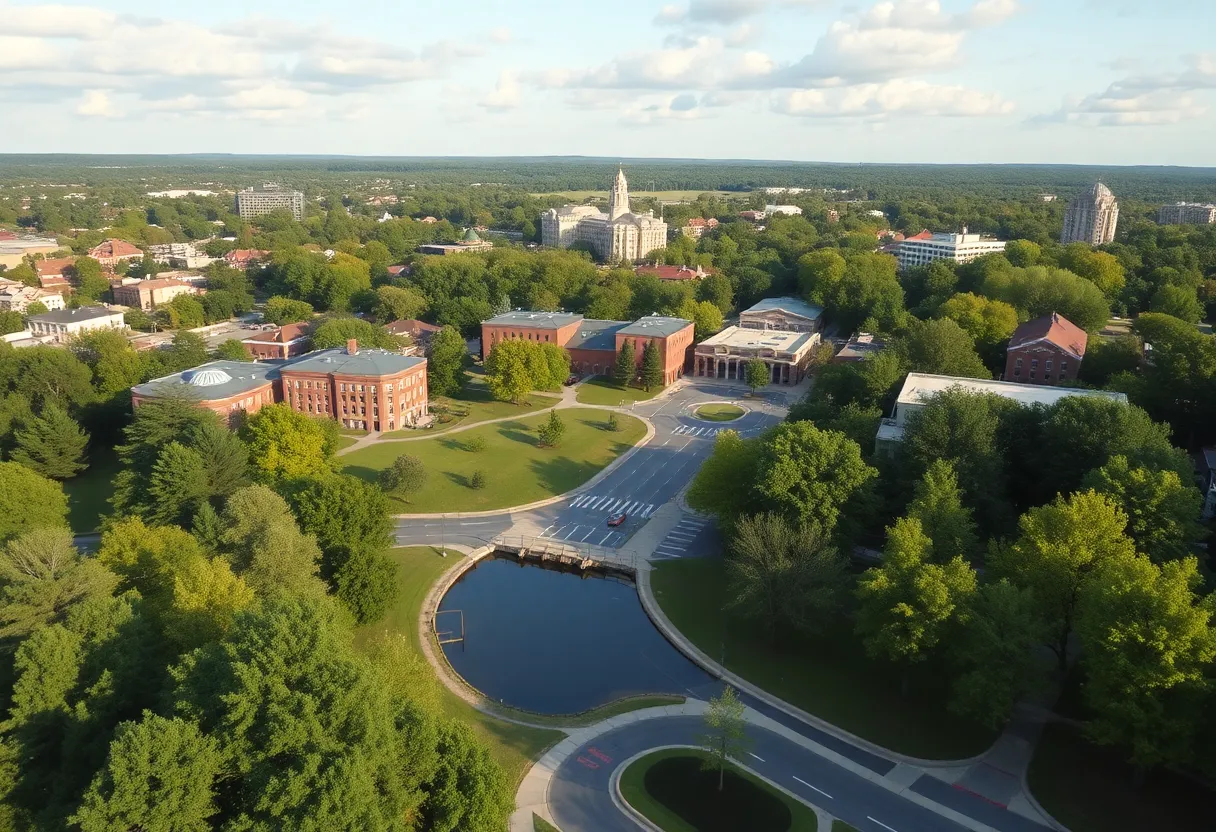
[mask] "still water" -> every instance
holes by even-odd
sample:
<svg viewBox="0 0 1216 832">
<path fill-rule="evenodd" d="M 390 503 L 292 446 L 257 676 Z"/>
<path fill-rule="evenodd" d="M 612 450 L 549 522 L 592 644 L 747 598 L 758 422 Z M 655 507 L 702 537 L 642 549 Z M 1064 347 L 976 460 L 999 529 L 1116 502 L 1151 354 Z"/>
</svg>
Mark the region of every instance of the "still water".
<svg viewBox="0 0 1216 832">
<path fill-rule="evenodd" d="M 439 630 L 459 630 L 459 617 L 442 611 L 463 610 L 465 641 L 443 646 L 449 661 L 467 682 L 487 696 L 510 706 L 545 714 L 566 714 L 584 711 L 625 696 L 654 693 L 685 694 L 710 682 L 711 678 L 668 643 L 648 619 L 632 584 L 516 563 L 506 559 L 487 559 L 465 574 L 446 594 L 440 605 Z"/>
</svg>

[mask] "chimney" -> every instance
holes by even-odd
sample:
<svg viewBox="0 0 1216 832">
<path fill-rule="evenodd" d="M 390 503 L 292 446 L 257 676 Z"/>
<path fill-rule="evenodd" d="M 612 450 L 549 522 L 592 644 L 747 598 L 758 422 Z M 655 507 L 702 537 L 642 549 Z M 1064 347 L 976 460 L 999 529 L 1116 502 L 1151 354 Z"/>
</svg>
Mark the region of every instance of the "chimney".
<svg viewBox="0 0 1216 832">
<path fill-rule="evenodd" d="M 352 356 L 358 354 L 358 344 L 356 339 L 348 339 L 346 349 L 347 354 Z"/>
</svg>

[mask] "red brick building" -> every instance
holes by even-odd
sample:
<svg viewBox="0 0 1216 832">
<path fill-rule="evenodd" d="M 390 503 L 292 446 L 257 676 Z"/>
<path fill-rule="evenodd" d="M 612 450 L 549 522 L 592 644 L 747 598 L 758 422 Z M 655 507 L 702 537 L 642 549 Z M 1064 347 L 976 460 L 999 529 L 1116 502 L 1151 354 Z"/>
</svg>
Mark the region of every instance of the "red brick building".
<svg viewBox="0 0 1216 832">
<path fill-rule="evenodd" d="M 128 242 L 117 239 L 108 239 L 88 251 L 88 256 L 96 260 L 104 267 L 112 270 L 129 261 L 143 258 L 143 253 L 139 248 Z"/>
<path fill-rule="evenodd" d="M 253 358 L 260 360 L 281 360 L 298 356 L 306 352 L 309 344 L 308 325 L 303 323 L 286 324 L 273 330 L 263 331 L 248 338 L 242 339 L 242 343 Z"/>
<path fill-rule="evenodd" d="M 617 351 L 629 340 L 635 349 L 635 361 L 640 369 L 644 347 L 647 342 L 655 342 L 663 362 L 664 385 L 682 376 L 687 353 L 693 342 L 693 323 L 683 319 L 654 315 L 647 316 L 635 322 L 591 320 L 577 314 L 560 312 L 536 312 L 514 311 L 490 319 L 482 323 L 482 358 L 488 357 L 495 345 L 505 340 L 526 340 L 544 343 L 554 343 L 564 348 L 570 356 L 572 370 L 586 374 L 605 374 L 613 372 Z"/>
<path fill-rule="evenodd" d="M 132 406 L 137 407 L 149 400 L 168 397 L 184 397 L 196 400 L 198 404 L 229 420 L 238 411 L 253 413 L 279 399 L 278 386 L 279 373 L 274 366 L 249 362 L 219 360 L 206 363 L 193 369 L 155 379 L 132 388 Z"/>
<path fill-rule="evenodd" d="M 656 276 L 663 281 L 675 281 L 698 280 L 717 273 L 714 269 L 705 269 L 700 266 L 692 267 L 684 265 L 641 265 L 634 268 L 635 274 Z"/>
<path fill-rule="evenodd" d="M 1077 378 L 1087 345 L 1087 333 L 1057 313 L 1051 313 L 1022 324 L 1016 329 L 1008 344 L 1004 380 L 1021 383 L 1054 385 Z"/>
<path fill-rule="evenodd" d="M 425 422 L 429 418 L 426 367 L 426 359 L 382 350 L 359 349 L 355 341 L 350 341 L 345 349 L 330 349 L 313 352 L 280 367 L 283 400 L 297 411 L 334 418 L 347 427 L 378 432 L 399 429 Z"/>
</svg>

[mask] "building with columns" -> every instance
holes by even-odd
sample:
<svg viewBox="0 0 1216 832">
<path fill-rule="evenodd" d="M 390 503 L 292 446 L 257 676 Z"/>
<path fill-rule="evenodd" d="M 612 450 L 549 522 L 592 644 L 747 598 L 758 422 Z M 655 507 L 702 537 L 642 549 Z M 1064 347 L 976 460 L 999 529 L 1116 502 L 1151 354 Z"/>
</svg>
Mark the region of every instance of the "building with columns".
<svg viewBox="0 0 1216 832">
<path fill-rule="evenodd" d="M 1060 239 L 1061 243 L 1081 242 L 1096 246 L 1110 243 L 1114 238 L 1120 208 L 1115 197 L 1108 187 L 1099 182 L 1084 194 L 1071 202 L 1066 210 Z"/>
<path fill-rule="evenodd" d="M 605 262 L 640 261 L 655 250 L 667 247 L 667 224 L 648 211 L 644 214 L 636 214 L 631 211 L 627 182 L 623 169 L 619 169 L 609 196 L 609 209 L 607 215 L 592 206 L 568 205 L 544 212 L 541 216 L 541 238 L 543 246 L 567 248 L 579 242 L 586 243 L 598 258 Z"/>
<path fill-rule="evenodd" d="M 749 308 L 740 312 L 739 325 L 744 328 L 753 329 L 811 333 L 819 331 L 823 308 L 792 297 L 763 298 Z"/>
<path fill-rule="evenodd" d="M 790 385 L 797 384 L 805 377 L 814 346 L 820 341 L 819 333 L 769 330 L 730 326 L 695 346 L 693 376 L 738 380 L 745 380 L 745 366 L 749 361 L 761 360 L 769 367 L 770 383 Z"/>
</svg>

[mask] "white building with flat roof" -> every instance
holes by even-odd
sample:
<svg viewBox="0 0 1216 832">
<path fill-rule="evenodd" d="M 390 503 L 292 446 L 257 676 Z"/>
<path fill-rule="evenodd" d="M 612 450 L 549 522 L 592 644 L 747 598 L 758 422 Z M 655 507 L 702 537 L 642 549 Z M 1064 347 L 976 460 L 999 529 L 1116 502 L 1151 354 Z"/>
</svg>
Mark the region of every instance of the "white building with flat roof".
<svg viewBox="0 0 1216 832">
<path fill-rule="evenodd" d="M 1206 204 L 1178 202 L 1172 205 L 1162 206 L 1158 211 L 1158 223 L 1163 225 L 1192 224 L 1202 225 L 1216 223 L 1216 204 Z"/>
<path fill-rule="evenodd" d="M 250 187 L 237 192 L 235 200 L 237 212 L 243 219 L 251 219 L 281 209 L 289 210 L 296 221 L 302 221 L 304 213 L 304 193 L 276 184 L 268 183 L 260 186 Z"/>
<path fill-rule="evenodd" d="M 778 215 L 785 215 L 792 216 L 801 215 L 803 212 L 800 207 L 793 205 L 780 205 L 774 204 L 772 205 L 766 205 L 764 209 L 766 216 L 771 217 Z"/>
<path fill-rule="evenodd" d="M 1098 390 L 1039 385 L 918 373 L 909 373 L 900 391 L 891 418 L 882 419 L 876 438 L 879 451 L 902 441 L 909 416 L 923 409 L 932 397 L 949 389 L 958 388 L 973 393 L 994 394 L 1026 406 L 1036 404 L 1053 405 L 1065 397 L 1076 396 L 1105 399 L 1127 404 L 1128 400 L 1125 393 Z"/>
<path fill-rule="evenodd" d="M 103 306 L 86 306 L 70 309 L 63 309 L 42 314 L 31 316 L 27 319 L 27 327 L 35 338 L 45 338 L 55 343 L 65 343 L 73 337 L 87 331 L 106 328 L 121 329 L 125 327 L 124 313 L 120 310 L 116 311 Z"/>
<path fill-rule="evenodd" d="M 740 380 L 745 380 L 745 365 L 752 360 L 762 360 L 769 368 L 770 382 L 777 384 L 798 384 L 805 375 L 806 368 L 810 361 L 813 348 L 820 340 L 819 333 L 768 330 L 731 326 L 696 345 L 694 352 L 694 375 L 707 377 Z"/>
<path fill-rule="evenodd" d="M 965 227 L 961 233 L 935 233 L 927 239 L 909 239 L 901 241 L 896 248 L 895 253 L 900 270 L 921 266 L 940 259 L 948 259 L 958 263 L 966 263 L 986 254 L 1005 251 L 1006 242 L 978 234 L 970 234 Z"/>
</svg>

